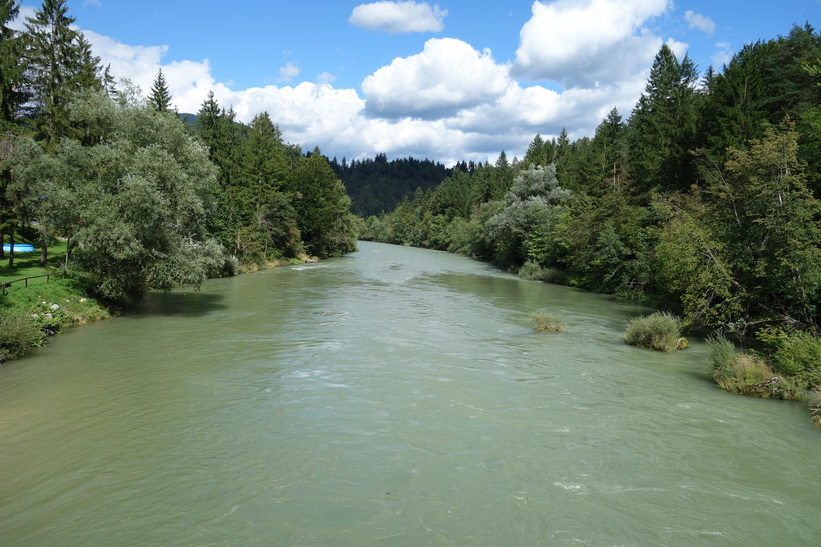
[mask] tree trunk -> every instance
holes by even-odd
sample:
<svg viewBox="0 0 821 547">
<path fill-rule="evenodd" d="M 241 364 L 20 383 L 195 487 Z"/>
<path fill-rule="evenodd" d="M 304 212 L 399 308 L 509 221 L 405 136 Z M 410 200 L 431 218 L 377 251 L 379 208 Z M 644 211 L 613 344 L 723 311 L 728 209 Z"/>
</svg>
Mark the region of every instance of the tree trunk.
<svg viewBox="0 0 821 547">
<path fill-rule="evenodd" d="M 48 248 L 48 235 L 46 232 L 45 228 L 41 225 L 40 234 L 41 246 L 41 250 L 39 262 L 42 268 L 47 266 Z"/>
<path fill-rule="evenodd" d="M 15 230 L 13 225 L 10 229 L 10 240 L 11 246 L 10 244 L 9 258 L 8 267 L 11 268 L 14 266 L 14 242 Z"/>
</svg>

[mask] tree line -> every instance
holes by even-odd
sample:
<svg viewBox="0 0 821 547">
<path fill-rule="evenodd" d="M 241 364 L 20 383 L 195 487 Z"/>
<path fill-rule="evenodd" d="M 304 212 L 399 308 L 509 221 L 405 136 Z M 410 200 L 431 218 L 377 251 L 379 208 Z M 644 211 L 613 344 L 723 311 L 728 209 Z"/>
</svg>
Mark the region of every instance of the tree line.
<svg viewBox="0 0 821 547">
<path fill-rule="evenodd" d="M 82 273 L 93 291 L 111 301 L 126 301 L 152 289 L 165 289 L 183 283 L 200 284 L 206 277 L 232 272 L 241 264 L 307 256 L 335 256 L 354 250 L 357 225 L 344 187 L 318 149 L 304 155 L 299 146 L 284 143 L 279 129 L 266 112 L 258 115 L 247 125 L 236 122 L 233 111 L 219 107 L 211 93 L 201 106 L 198 123 L 188 129 L 175 112 L 164 75 L 159 71 L 147 100 L 130 81 L 115 82 L 81 33 L 73 29 L 65 0 L 46 0 L 25 23 L 25 31 L 16 33 L 9 25 L 19 15 L 19 1 L 0 0 L 0 242 L 23 236 L 41 247 L 41 264 L 47 264 L 49 245 L 58 238 L 67 241 L 66 265 Z M 13 266 L 13 251 L 7 257 Z"/>
<path fill-rule="evenodd" d="M 679 60 L 665 44 L 656 55 L 643 93 L 626 121 L 615 108 L 601 121 L 593 136 L 570 141 L 566 131 L 549 141 L 536 134 L 523 158 L 509 161 L 503 151 L 496 163 L 457 169 L 435 189 L 419 192 L 389 213 L 366 218 L 366 239 L 448 250 L 487 259 L 529 277 L 626 297 L 680 313 L 688 326 L 713 328 L 743 340 L 753 334 L 771 343 L 797 332 L 818 334 L 821 291 L 821 82 L 821 38 L 811 25 L 793 27 L 788 35 L 744 46 L 719 72 L 711 68 L 701 75 L 687 55 Z"/>
<path fill-rule="evenodd" d="M 374 159 L 354 159 L 349 162 L 344 157 L 340 163 L 335 157 L 330 160 L 331 168 L 344 183 L 352 201 L 352 212 L 363 218 L 392 210 L 406 197 L 412 197 L 418 189 L 422 191 L 435 188 L 453 171 L 440 163 L 426 159 L 421 160 L 411 157 L 388 160 L 386 154 L 382 153 L 376 155 Z"/>
</svg>

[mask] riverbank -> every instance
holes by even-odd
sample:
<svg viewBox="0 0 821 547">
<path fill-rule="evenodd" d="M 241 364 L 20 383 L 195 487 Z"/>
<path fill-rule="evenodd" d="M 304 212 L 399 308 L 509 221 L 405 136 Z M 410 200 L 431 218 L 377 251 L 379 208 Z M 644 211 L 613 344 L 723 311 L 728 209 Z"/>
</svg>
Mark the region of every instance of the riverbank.
<svg viewBox="0 0 821 547">
<path fill-rule="evenodd" d="M 44 346 L 50 337 L 71 327 L 101 320 L 116 315 L 117 310 L 102 303 L 90 296 L 78 280 L 61 274 L 66 252 L 66 242 L 59 241 L 49 249 L 49 258 L 47 267 L 40 266 L 40 250 L 36 249 L 26 252 L 15 252 L 14 265 L 8 266 L 8 254 L 4 258 L 0 270 L 0 283 L 16 282 L 6 287 L 0 299 L 0 364 L 24 356 L 34 348 Z M 16 281 L 24 278 L 32 278 L 25 281 Z"/>
</svg>

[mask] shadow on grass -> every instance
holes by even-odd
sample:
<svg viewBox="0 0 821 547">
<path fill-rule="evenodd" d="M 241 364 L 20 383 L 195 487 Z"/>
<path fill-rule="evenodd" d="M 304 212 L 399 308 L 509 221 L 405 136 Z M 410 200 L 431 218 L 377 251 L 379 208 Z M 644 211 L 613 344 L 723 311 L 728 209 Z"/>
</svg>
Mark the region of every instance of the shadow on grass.
<svg viewBox="0 0 821 547">
<path fill-rule="evenodd" d="M 63 265 L 64 255 L 49 253 L 48 266 L 44 268 L 40 264 L 40 251 L 36 250 L 28 253 L 15 253 L 14 262 L 14 267 L 8 267 L 9 253 L 5 253 L 5 258 L 0 259 L 0 282 L 10 281 L 21 278 L 52 273 L 58 269 Z"/>
</svg>

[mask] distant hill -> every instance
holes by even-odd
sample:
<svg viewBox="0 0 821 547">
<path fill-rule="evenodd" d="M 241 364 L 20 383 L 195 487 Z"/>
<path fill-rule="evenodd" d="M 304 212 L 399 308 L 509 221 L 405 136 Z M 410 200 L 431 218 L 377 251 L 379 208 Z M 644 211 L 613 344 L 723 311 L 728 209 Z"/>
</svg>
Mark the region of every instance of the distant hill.
<svg viewBox="0 0 821 547">
<path fill-rule="evenodd" d="M 179 113 L 179 118 L 187 125 L 195 125 L 199 123 L 199 118 L 197 114 L 187 113 Z"/>
<path fill-rule="evenodd" d="M 434 188 L 451 174 L 451 170 L 439 163 L 435 163 L 429 160 L 418 160 L 411 157 L 389 161 L 384 154 L 378 154 L 375 159 L 353 160 L 349 165 L 344 158 L 340 164 L 334 157 L 329 163 L 336 174 L 343 182 L 352 201 L 351 211 L 364 217 L 391 211 L 406 197 L 412 198 L 418 188 L 423 191 Z"/>
</svg>

